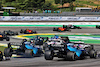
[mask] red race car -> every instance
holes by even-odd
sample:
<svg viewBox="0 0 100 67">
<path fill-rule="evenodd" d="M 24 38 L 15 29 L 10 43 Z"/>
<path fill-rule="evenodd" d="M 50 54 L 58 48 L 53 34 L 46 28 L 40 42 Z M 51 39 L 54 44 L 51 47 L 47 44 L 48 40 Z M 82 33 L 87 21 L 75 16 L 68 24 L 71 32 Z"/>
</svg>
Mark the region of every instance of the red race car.
<svg viewBox="0 0 100 67">
<path fill-rule="evenodd" d="M 38 33 L 35 31 L 27 29 L 25 30 L 21 29 L 20 32 L 20 33 L 29 34 Z"/>
<path fill-rule="evenodd" d="M 59 27 L 57 28 L 53 28 L 53 31 L 63 32 L 64 31 L 71 31 L 69 28 L 65 27 Z"/>
</svg>

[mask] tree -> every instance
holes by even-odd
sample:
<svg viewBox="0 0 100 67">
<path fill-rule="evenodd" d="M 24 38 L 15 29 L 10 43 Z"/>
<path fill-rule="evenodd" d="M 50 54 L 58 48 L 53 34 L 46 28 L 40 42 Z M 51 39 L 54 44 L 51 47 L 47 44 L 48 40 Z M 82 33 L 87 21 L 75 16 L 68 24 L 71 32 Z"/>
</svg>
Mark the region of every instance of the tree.
<svg viewBox="0 0 100 67">
<path fill-rule="evenodd" d="M 64 3 L 70 3 L 70 8 L 72 12 L 74 5 L 73 7 L 73 2 L 76 0 L 55 0 L 55 4 L 61 4 L 63 6 Z"/>
<path fill-rule="evenodd" d="M 45 0 L 26 0 L 22 3 L 25 4 L 25 8 L 31 7 L 32 8 L 41 8 L 45 2 Z"/>
<path fill-rule="evenodd" d="M 37 8 L 41 8 L 45 2 L 45 0 L 2 0 L 4 5 L 6 6 L 10 6 L 15 7 L 18 9 L 19 9 L 23 10 L 24 8 L 24 10 Z"/>
<path fill-rule="evenodd" d="M 42 7 L 43 10 L 47 9 L 56 10 L 57 9 L 54 5 L 53 6 L 51 2 L 47 1 L 46 1 L 44 5 Z"/>
</svg>

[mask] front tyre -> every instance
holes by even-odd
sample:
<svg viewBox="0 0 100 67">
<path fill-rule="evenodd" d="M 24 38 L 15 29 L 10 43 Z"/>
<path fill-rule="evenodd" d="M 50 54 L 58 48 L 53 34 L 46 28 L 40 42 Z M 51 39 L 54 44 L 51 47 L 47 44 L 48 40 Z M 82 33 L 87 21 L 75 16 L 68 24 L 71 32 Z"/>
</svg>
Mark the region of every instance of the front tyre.
<svg viewBox="0 0 100 67">
<path fill-rule="evenodd" d="M 0 61 L 4 60 L 3 59 L 3 54 L 0 50 Z"/>
</svg>

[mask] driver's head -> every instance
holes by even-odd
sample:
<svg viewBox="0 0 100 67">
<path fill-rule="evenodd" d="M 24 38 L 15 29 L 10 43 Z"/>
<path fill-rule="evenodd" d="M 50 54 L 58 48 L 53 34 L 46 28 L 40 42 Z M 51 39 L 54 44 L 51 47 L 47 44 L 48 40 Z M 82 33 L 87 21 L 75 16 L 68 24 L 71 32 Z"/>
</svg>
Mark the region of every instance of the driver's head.
<svg viewBox="0 0 100 67">
<path fill-rule="evenodd" d="M 56 38 L 56 39 L 60 37 L 56 35 L 53 37 Z"/>
</svg>

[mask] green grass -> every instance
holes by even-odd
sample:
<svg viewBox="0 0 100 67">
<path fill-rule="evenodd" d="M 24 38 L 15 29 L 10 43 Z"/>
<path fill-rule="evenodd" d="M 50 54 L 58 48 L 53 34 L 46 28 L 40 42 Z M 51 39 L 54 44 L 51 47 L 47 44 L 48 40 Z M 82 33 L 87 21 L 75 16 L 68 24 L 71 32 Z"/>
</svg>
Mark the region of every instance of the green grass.
<svg viewBox="0 0 100 67">
<path fill-rule="evenodd" d="M 0 46 L 0 51 L 4 52 L 4 49 L 7 47 L 4 47 Z"/>
<path fill-rule="evenodd" d="M 92 37 L 96 38 L 96 37 L 100 38 L 100 35 L 57 35 L 60 36 L 65 36 L 63 37 L 69 36 L 70 41 L 78 41 L 82 40 L 80 41 L 90 44 L 100 44 L 100 40 L 92 39 L 82 39 L 76 38 L 75 40 L 72 38 L 70 38 L 70 36 L 74 36 L 83 37 Z M 53 37 L 54 37 L 54 35 L 39 35 L 42 37 L 50 37 L 48 38 Z M 34 36 L 25 36 L 23 37 L 32 38 L 36 36 Z"/>
<path fill-rule="evenodd" d="M 85 4 L 93 6 L 97 6 L 97 4 L 92 3 L 94 2 L 86 1 L 79 1 L 78 0 L 79 4 L 83 4 L 84 5 Z M 99 6 L 100 6 L 100 5 L 99 4 Z"/>
</svg>

